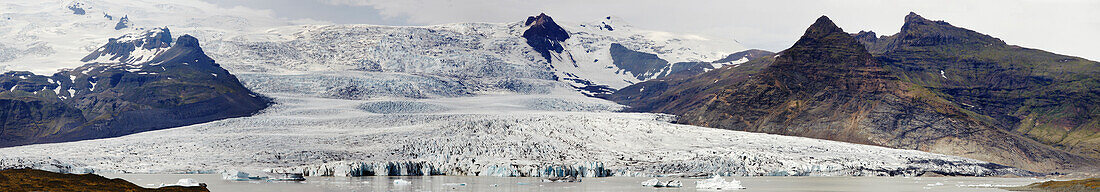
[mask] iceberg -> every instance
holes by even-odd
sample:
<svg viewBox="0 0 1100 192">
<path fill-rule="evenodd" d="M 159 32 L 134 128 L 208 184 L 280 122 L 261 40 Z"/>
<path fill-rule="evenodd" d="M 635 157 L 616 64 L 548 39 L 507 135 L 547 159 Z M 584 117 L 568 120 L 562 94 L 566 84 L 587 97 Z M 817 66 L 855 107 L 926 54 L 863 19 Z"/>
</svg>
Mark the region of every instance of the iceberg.
<svg viewBox="0 0 1100 192">
<path fill-rule="evenodd" d="M 682 187 L 683 185 L 681 181 L 677 180 L 671 180 L 662 185 L 664 186 L 662 187 L 677 188 Z"/>
<path fill-rule="evenodd" d="M 727 190 L 746 189 L 741 185 L 740 181 L 731 178 L 730 181 L 727 181 L 719 175 L 715 175 L 713 178 L 704 180 L 696 181 L 697 186 L 696 187 L 697 189 L 716 190 Z"/>
<path fill-rule="evenodd" d="M 652 187 L 661 187 L 678 188 L 683 186 L 682 182 L 678 180 L 670 180 L 666 182 L 662 182 L 658 179 L 654 178 L 654 179 L 647 180 L 641 183 L 643 185 L 641 186 Z"/>
<path fill-rule="evenodd" d="M 403 179 L 397 179 L 399 180 L 394 180 L 393 183 L 395 185 L 411 185 L 411 182 Z"/>
<path fill-rule="evenodd" d="M 185 178 L 184 179 L 180 179 L 177 183 L 173 184 L 161 184 L 160 187 L 176 186 L 189 187 L 193 187 L 204 186 L 205 188 L 206 184 L 204 183 L 200 183 L 190 178 Z"/>
<path fill-rule="evenodd" d="M 235 170 L 228 170 L 223 172 L 222 171 L 222 176 L 223 180 L 238 181 L 246 181 L 251 180 L 248 173 Z"/>
</svg>

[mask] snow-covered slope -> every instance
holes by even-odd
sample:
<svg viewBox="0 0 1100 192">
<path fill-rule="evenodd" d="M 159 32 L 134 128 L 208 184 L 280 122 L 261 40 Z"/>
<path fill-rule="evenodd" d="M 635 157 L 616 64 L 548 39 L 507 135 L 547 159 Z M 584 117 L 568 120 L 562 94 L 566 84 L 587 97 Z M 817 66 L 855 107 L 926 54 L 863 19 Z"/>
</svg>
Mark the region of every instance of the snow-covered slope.
<svg viewBox="0 0 1100 192">
<path fill-rule="evenodd" d="M 616 29 L 598 28 L 592 23 L 563 26 L 570 36 L 563 44 L 565 48 L 564 53 L 557 53 L 548 61 L 526 44 L 522 34 L 529 28 L 522 22 L 510 23 L 462 23 L 428 26 L 327 25 L 308 25 L 273 28 L 264 32 L 216 42 L 211 47 L 211 54 L 225 63 L 230 70 L 236 72 L 295 73 L 325 71 L 366 71 L 407 73 L 458 78 L 466 84 L 499 89 L 509 89 L 502 82 L 542 80 L 563 82 L 578 88 L 590 85 L 602 85 L 615 89 L 659 76 L 655 74 L 640 77 L 615 65 L 609 52 L 612 44 L 618 44 L 635 51 L 655 54 L 662 59 L 673 62 L 702 61 L 715 61 L 744 48 L 732 41 L 725 41 L 689 35 L 680 35 L 663 32 L 640 30 L 624 24 L 616 24 Z M 623 22 L 606 18 L 600 26 L 608 27 L 611 22 Z M 672 65 L 656 69 L 667 75 Z"/>
<path fill-rule="evenodd" d="M 742 45 L 730 39 L 687 34 L 678 34 L 666 32 L 638 29 L 617 17 L 610 16 L 593 21 L 571 24 L 565 21 L 563 27 L 572 35 L 565 41 L 566 59 L 552 64 L 564 76 L 574 76 L 617 89 L 639 82 L 656 78 L 671 72 L 672 65 L 683 62 L 709 62 L 722 59 L 728 55 L 745 49 Z M 611 51 L 612 44 L 618 44 L 633 51 L 651 54 L 667 62 L 667 66 L 650 69 L 655 73 L 646 73 L 639 71 L 629 71 L 615 64 Z"/>
</svg>

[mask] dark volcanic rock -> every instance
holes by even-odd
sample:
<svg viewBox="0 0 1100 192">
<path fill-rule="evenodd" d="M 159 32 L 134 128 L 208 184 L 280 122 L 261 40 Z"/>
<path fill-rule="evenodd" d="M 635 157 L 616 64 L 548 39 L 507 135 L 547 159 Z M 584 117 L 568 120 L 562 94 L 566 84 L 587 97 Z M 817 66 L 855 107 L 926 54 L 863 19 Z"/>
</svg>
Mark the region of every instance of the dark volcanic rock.
<svg viewBox="0 0 1100 192">
<path fill-rule="evenodd" d="M 639 80 L 644 80 L 649 79 L 658 75 L 664 75 L 669 67 L 669 63 L 665 60 L 661 59 L 657 55 L 648 53 L 634 51 L 617 43 L 612 43 L 610 47 L 610 55 L 613 60 L 613 64 L 622 71 L 629 72 Z"/>
<path fill-rule="evenodd" d="M 541 15 L 528 17 L 524 24 L 529 28 L 521 35 L 526 39 L 527 44 L 533 48 L 538 52 L 549 62 L 551 61 L 551 52 L 561 53 L 564 49 L 561 43 L 569 38 L 569 34 L 550 17 L 544 14 L 539 14 Z"/>
<path fill-rule="evenodd" d="M 130 22 L 128 18 L 128 15 L 125 15 L 119 19 L 114 28 L 116 30 L 120 30 L 126 28 L 127 28 L 130 26 Z"/>
<path fill-rule="evenodd" d="M 827 17 L 820 17 L 794 45 L 773 57 L 766 57 L 751 61 L 738 67 L 727 67 L 690 77 L 662 79 L 637 84 L 624 88 L 612 95 L 610 99 L 632 106 L 634 110 L 680 114 L 679 123 L 727 129 L 790 135 L 920 150 L 967 157 L 1039 171 L 1046 171 L 1095 165 L 1096 161 L 1042 144 L 995 127 L 986 117 L 973 113 L 946 99 L 941 94 L 909 82 L 907 77 L 891 72 L 889 67 L 873 57 L 859 41 L 836 26 Z"/>
<path fill-rule="evenodd" d="M 73 4 L 68 6 L 65 8 L 71 9 L 69 10 L 73 11 L 73 14 L 78 15 L 82 15 L 86 14 L 86 11 L 82 8 L 83 4 L 81 3 L 75 3 Z"/>
<path fill-rule="evenodd" d="M 0 111 L 4 127 L 0 131 L 0 147 L 112 137 L 152 130 L 182 126 L 228 118 L 247 116 L 266 108 L 270 103 L 269 99 L 258 96 L 241 85 L 237 78 L 217 64 L 202 51 L 194 37 L 185 35 L 178 38 L 172 46 L 148 61 L 139 64 L 127 63 L 92 63 L 70 70 L 63 71 L 48 77 L 35 75 L 25 72 L 9 72 L 0 76 L 0 87 L 5 88 L 0 94 L 0 103 L 6 110 Z M 154 33 L 143 39 L 153 39 L 140 45 L 125 44 L 140 47 L 150 45 L 157 47 L 166 42 Z M 113 52 L 123 56 L 127 53 Z"/>
<path fill-rule="evenodd" d="M 134 192 L 141 192 L 148 191 L 153 192 L 168 191 L 172 192 L 209 191 L 205 186 L 189 187 L 174 186 L 157 188 L 145 188 L 121 179 L 110 179 L 94 174 L 66 174 L 30 169 L 10 169 L 6 170 L 0 170 L 0 189 L 13 192 L 24 191 L 71 191 L 94 192 L 119 192 L 123 191 Z"/>
</svg>

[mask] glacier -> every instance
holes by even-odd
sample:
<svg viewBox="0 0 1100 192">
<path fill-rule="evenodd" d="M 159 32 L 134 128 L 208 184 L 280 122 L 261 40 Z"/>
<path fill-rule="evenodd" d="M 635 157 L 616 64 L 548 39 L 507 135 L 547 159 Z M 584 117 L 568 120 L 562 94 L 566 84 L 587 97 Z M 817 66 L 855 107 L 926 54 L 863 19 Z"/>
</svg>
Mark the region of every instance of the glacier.
<svg viewBox="0 0 1100 192">
<path fill-rule="evenodd" d="M 588 82 L 619 89 L 640 79 L 615 67 L 606 47 L 616 43 L 636 51 L 652 53 L 669 62 L 710 61 L 742 49 L 738 44 L 701 37 L 635 29 L 611 17 L 593 22 L 562 25 L 574 38 L 566 40 L 564 56 L 572 61 L 546 61 L 523 42 L 522 23 L 465 23 L 425 26 L 331 25 L 292 25 L 246 10 L 239 13 L 191 1 L 149 3 L 141 0 L 84 1 L 86 12 L 128 13 L 135 25 L 171 24 L 174 32 L 192 34 L 203 41 L 204 49 L 252 91 L 272 98 L 277 103 L 256 115 L 104 139 L 0 148 L 0 168 L 31 168 L 70 173 L 116 172 L 121 173 L 222 173 L 226 171 L 300 173 L 310 176 L 434 175 L 546 177 L 664 176 L 710 174 L 728 176 L 916 176 L 928 174 L 977 176 L 1032 175 L 1036 173 L 973 159 L 916 151 L 805 138 L 725 130 L 675 124 L 676 117 L 662 114 L 618 112 L 626 107 L 610 101 L 585 96 L 577 83 Z M 0 28 L 0 65 L 6 69 L 48 71 L 54 68 L 32 68 L 33 63 L 47 63 L 56 68 L 80 64 L 79 57 L 95 49 L 82 42 L 104 42 L 99 38 L 78 38 L 76 33 L 39 34 L 35 31 L 73 31 L 92 27 L 86 33 L 109 37 L 136 31 L 138 27 L 120 31 L 99 28 L 115 24 L 106 18 L 77 16 L 64 12 L 45 14 L 26 10 L 68 9 L 49 3 L 19 1 L 0 9 L 17 10 L 4 15 L 19 18 Z M 173 17 L 186 11 L 220 12 L 204 18 Z M 32 25 L 21 20 L 46 15 L 45 25 Z M 22 26 L 31 30 L 13 30 Z"/>
<path fill-rule="evenodd" d="M 223 120 L 178 128 L 139 133 L 115 138 L 0 148 L 0 168 L 31 167 L 66 172 L 179 173 L 217 173 L 223 170 L 248 170 L 252 172 L 295 172 L 313 176 L 424 175 L 515 176 L 573 176 L 590 177 L 613 176 L 656 176 L 676 174 L 706 173 L 743 176 L 914 176 L 928 173 L 981 176 L 1034 174 L 1026 171 L 972 159 L 914 151 L 796 137 L 734 131 L 673 124 L 675 117 L 659 114 L 614 112 L 618 105 L 608 101 L 576 95 L 529 95 L 511 94 L 421 99 L 402 98 L 400 103 L 419 102 L 439 107 L 432 110 L 393 110 L 382 113 L 369 112 L 362 107 L 387 99 L 355 100 L 297 96 L 291 94 L 263 93 L 275 98 L 277 104 L 255 116 Z M 542 108 L 528 103 L 547 100 L 601 107 Z"/>
</svg>

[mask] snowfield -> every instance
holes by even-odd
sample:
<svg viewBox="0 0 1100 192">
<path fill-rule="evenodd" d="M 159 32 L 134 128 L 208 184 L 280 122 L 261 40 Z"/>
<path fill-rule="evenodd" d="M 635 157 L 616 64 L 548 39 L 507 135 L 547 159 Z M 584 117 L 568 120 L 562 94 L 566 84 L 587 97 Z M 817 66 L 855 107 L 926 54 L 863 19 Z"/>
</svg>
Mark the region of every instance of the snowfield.
<svg viewBox="0 0 1100 192">
<path fill-rule="evenodd" d="M 403 73 L 453 78 L 463 84 L 489 89 L 512 89 L 510 82 L 560 81 L 576 87 L 583 87 L 587 84 L 563 79 L 576 79 L 616 89 L 641 81 L 656 78 L 659 74 L 652 74 L 642 79 L 614 64 L 609 52 L 612 43 L 620 44 L 633 50 L 655 54 L 670 62 L 701 61 L 713 61 L 745 49 L 731 40 L 709 39 L 702 37 L 636 29 L 616 19 L 608 19 L 599 21 L 565 25 L 571 36 L 565 43 L 565 51 L 561 54 L 555 53 L 551 62 L 537 55 L 521 35 L 527 29 L 522 22 L 504 23 L 461 23 L 425 26 L 333 25 L 306 25 L 278 27 L 258 33 L 212 41 L 205 47 L 210 55 L 226 66 L 229 71 L 237 73 L 295 74 L 309 72 L 353 71 Z M 613 31 L 595 26 L 609 26 L 613 22 L 617 23 Z M 663 69 L 655 69 L 667 73 L 671 65 Z"/>
</svg>

